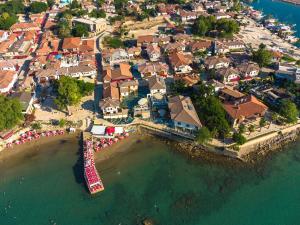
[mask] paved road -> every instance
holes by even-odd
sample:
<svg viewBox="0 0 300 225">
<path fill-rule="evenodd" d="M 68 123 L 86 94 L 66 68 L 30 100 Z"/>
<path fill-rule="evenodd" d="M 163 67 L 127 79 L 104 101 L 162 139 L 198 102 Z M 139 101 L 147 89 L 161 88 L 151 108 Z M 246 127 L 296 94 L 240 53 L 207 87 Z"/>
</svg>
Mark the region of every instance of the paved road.
<svg viewBox="0 0 300 225">
<path fill-rule="evenodd" d="M 100 34 L 97 36 L 96 37 L 96 46 L 95 53 L 98 54 L 96 53 L 101 53 L 101 46 L 102 48 L 101 44 L 103 40 L 106 36 L 111 35 L 111 32 L 109 31 L 104 31 L 104 32 Z"/>
</svg>

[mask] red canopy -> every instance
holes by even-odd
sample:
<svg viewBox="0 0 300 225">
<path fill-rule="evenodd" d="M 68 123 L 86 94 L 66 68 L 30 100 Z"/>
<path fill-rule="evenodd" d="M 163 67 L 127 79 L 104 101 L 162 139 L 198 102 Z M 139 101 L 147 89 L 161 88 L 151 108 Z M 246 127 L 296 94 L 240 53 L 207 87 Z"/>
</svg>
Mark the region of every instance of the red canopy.
<svg viewBox="0 0 300 225">
<path fill-rule="evenodd" d="M 111 134 L 115 133 L 115 127 L 106 127 L 106 132 L 107 134 Z"/>
<path fill-rule="evenodd" d="M 10 132 L 2 133 L 0 134 L 2 139 L 5 140 L 11 137 L 14 133 L 13 131 L 8 131 Z"/>
</svg>

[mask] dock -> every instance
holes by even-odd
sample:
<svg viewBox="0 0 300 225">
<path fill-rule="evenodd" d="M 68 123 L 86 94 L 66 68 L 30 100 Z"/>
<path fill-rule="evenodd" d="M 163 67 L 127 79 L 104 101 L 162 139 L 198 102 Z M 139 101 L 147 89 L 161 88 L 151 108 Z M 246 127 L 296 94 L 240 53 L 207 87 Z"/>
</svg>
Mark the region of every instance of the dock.
<svg viewBox="0 0 300 225">
<path fill-rule="evenodd" d="M 92 136 L 88 133 L 83 131 L 82 135 L 83 141 L 83 154 L 84 172 L 84 176 L 86 184 L 91 194 L 95 194 L 104 190 L 104 186 L 100 176 L 96 168 L 94 160 L 94 152 Z"/>
</svg>

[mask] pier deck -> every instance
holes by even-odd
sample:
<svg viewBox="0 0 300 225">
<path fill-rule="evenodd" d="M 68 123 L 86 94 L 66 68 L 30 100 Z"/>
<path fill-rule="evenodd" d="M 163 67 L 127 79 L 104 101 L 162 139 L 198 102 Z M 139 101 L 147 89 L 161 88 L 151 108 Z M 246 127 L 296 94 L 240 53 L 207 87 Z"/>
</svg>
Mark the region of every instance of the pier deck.
<svg viewBox="0 0 300 225">
<path fill-rule="evenodd" d="M 86 183 L 87 186 L 91 194 L 95 194 L 104 190 L 104 186 L 95 165 L 94 158 L 94 152 L 92 138 L 91 134 L 86 132 L 82 132 L 83 144 L 83 152 L 84 172 L 84 176 Z"/>
</svg>

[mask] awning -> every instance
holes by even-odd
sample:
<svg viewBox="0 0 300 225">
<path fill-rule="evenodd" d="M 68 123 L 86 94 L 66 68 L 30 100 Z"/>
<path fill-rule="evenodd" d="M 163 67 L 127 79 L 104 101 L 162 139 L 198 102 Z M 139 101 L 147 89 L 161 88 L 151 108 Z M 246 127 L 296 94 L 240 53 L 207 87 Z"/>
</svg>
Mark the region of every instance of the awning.
<svg viewBox="0 0 300 225">
<path fill-rule="evenodd" d="M 91 133 L 94 135 L 104 135 L 106 130 L 106 127 L 105 126 L 95 125 L 94 125 L 91 130 Z"/>
</svg>

